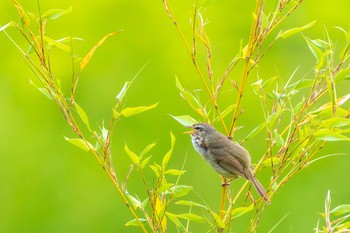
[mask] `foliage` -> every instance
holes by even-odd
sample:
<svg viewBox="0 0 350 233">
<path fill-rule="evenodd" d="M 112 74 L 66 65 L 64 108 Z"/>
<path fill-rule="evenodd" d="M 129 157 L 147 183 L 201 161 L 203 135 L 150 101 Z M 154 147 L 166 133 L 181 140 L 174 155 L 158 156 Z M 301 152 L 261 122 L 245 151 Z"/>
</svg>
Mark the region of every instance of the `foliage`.
<svg viewBox="0 0 350 233">
<path fill-rule="evenodd" d="M 265 153 L 256 165 L 255 173 L 266 170 L 271 176 L 268 191 L 271 197 L 294 176 L 304 168 L 323 157 L 318 156 L 320 151 L 327 143 L 337 141 L 349 141 L 350 111 L 344 108 L 349 98 L 350 94 L 338 94 L 337 87 L 349 79 L 349 32 L 339 27 L 338 28 L 345 36 L 344 48 L 340 51 L 326 31 L 326 39 L 311 39 L 305 36 L 305 42 L 316 60 L 312 73 L 299 74 L 297 69 L 287 80 L 277 77 L 259 77 L 259 64 L 275 43 L 300 33 L 313 26 L 316 20 L 294 28 L 275 31 L 300 5 L 303 0 L 293 1 L 277 0 L 274 9 L 265 9 L 263 2 L 258 0 L 253 14 L 251 30 L 247 40 L 239 46 L 239 53 L 235 55 L 221 76 L 214 75 L 211 59 L 213 51 L 205 27 L 203 13 L 198 5 L 195 5 L 191 22 L 192 33 L 191 43 L 189 43 L 179 25 L 168 1 L 163 0 L 164 7 L 184 43 L 202 85 L 206 99 L 202 100 L 181 84 L 181 79 L 176 77 L 175 84 L 181 96 L 193 110 L 192 114 L 186 113 L 180 116 L 171 116 L 181 124 L 188 127 L 199 120 L 214 124 L 221 124 L 228 137 L 232 138 L 238 129 L 237 120 L 244 117 L 244 109 L 242 101 L 248 88 L 253 90 L 260 104 L 260 112 L 264 117 L 264 121 L 260 123 L 244 138 L 243 142 L 251 140 L 259 134 L 265 133 L 267 139 Z M 130 163 L 114 165 L 111 150 L 111 139 L 120 120 L 156 108 L 157 103 L 146 106 L 126 106 L 124 98 L 141 70 L 137 73 L 133 79 L 125 82 L 116 97 L 116 103 L 112 109 L 109 123 L 96 127 L 90 123 L 89 115 L 75 98 L 79 81 L 96 50 L 109 38 L 122 32 L 113 32 L 103 37 L 85 56 L 81 57 L 74 53 L 72 42 L 83 39 L 70 36 L 55 40 L 46 34 L 46 27 L 51 21 L 71 12 L 72 8 L 66 10 L 54 9 L 42 13 L 36 14 L 26 11 L 17 0 L 12 0 L 20 18 L 19 22 L 12 21 L 0 28 L 19 50 L 39 82 L 31 81 L 36 88 L 56 104 L 68 124 L 73 130 L 75 136 L 65 138 L 69 143 L 93 154 L 116 188 L 122 200 L 128 208 L 133 218 L 124 225 L 140 227 L 143 232 L 167 232 L 171 223 L 181 232 L 190 232 L 192 223 L 206 224 L 210 232 L 230 232 L 234 221 L 242 216 L 251 216 L 246 232 L 256 232 L 262 213 L 268 206 L 260 199 L 255 199 L 251 192 L 249 183 L 245 182 L 233 196 L 223 185 L 220 211 L 215 211 L 200 196 L 198 201 L 188 200 L 187 195 L 194 190 L 192 186 L 180 183 L 180 178 L 186 171 L 182 169 L 169 167 L 176 140 L 174 135 L 170 132 L 170 147 L 160 161 L 153 161 L 153 156 L 150 152 L 156 143 L 148 144 L 141 153 L 137 153 L 125 143 L 124 152 L 130 159 Z M 51 53 L 52 49 L 59 49 L 70 55 L 72 65 L 70 90 L 68 96 L 62 89 L 62 81 L 53 70 Z M 346 224 L 341 225 L 348 217 L 348 206 L 343 205 L 331 211 L 329 197 L 325 215 L 326 229 L 343 229 Z M 144 193 L 133 194 L 128 191 L 131 173 L 137 173 L 144 187 Z M 224 107 L 219 100 L 224 88 L 234 89 L 236 101 Z M 7 32 L 13 27 L 20 33 L 29 47 L 25 49 Z M 122 166 L 129 166 L 129 171 L 126 177 L 118 177 L 116 172 Z M 177 214 L 171 208 L 172 205 L 183 206 L 188 210 Z M 339 220 L 330 221 L 330 215 L 337 216 L 338 213 L 346 215 Z M 144 174 L 147 167 L 155 174 L 152 180 Z M 240 78 L 232 77 L 233 70 L 243 71 Z M 253 72 L 258 77 L 256 81 L 248 85 Z M 200 58 L 199 51 L 204 51 L 204 56 Z"/>
<path fill-rule="evenodd" d="M 115 166 L 110 148 L 112 136 L 120 119 L 129 117 L 157 107 L 157 103 L 149 106 L 141 106 L 129 107 L 125 105 L 124 98 L 131 85 L 142 69 L 138 73 L 132 81 L 126 81 L 116 97 L 117 101 L 112 110 L 110 119 L 107 126 L 102 122 L 98 130 L 90 123 L 88 114 L 75 98 L 78 84 L 83 72 L 97 49 L 110 37 L 118 34 L 121 32 L 113 32 L 103 37 L 83 58 L 79 58 L 73 51 L 73 41 L 83 39 L 72 37 L 66 37 L 56 40 L 45 34 L 48 21 L 57 19 L 62 16 L 71 12 L 72 8 L 65 10 L 57 9 L 49 10 L 41 14 L 39 5 L 39 15 L 26 11 L 16 0 L 12 0 L 20 18 L 19 22 L 12 21 L 4 26 L 0 30 L 4 32 L 22 54 L 26 62 L 39 81 L 39 85 L 32 81 L 31 82 L 37 89 L 56 104 L 65 119 L 76 135 L 73 139 L 65 136 L 65 140 L 78 147 L 93 154 L 112 182 L 134 218 L 124 225 L 129 226 L 140 226 L 144 232 L 148 232 L 144 223 L 146 223 L 153 232 L 164 232 L 167 227 L 166 215 L 171 219 L 179 218 L 198 221 L 203 218 L 194 214 L 188 213 L 177 215 L 170 213 L 167 209 L 170 204 L 189 193 L 193 187 L 179 184 L 179 179 L 186 171 L 168 168 L 168 163 L 171 157 L 175 143 L 175 137 L 171 132 L 171 147 L 164 157 L 161 164 L 155 162 L 151 164 L 152 155 L 148 155 L 150 151 L 156 144 L 148 144 L 140 154 L 136 154 L 125 144 L 124 148 L 131 161 L 129 173 L 122 184 L 116 172 L 121 166 Z M 51 52 L 54 48 L 62 50 L 70 55 L 72 64 L 70 93 L 67 97 L 62 90 L 61 81 L 52 69 Z M 140 178 L 145 186 L 147 198 L 141 201 L 137 195 L 130 194 L 127 189 L 129 176 L 134 170 L 138 170 Z M 6 30 L 11 27 L 15 27 L 20 33 L 29 46 L 26 53 Z M 148 186 L 143 170 L 149 166 L 154 172 L 157 180 L 153 187 Z M 176 177 L 176 182 L 169 182 L 167 177 Z M 139 217 L 138 209 L 142 214 L 144 218 Z"/>
<path fill-rule="evenodd" d="M 325 226 L 320 227 L 318 222 L 316 227 L 315 230 L 316 233 L 329 233 L 333 232 L 336 233 L 345 232 L 349 232 L 350 230 L 350 205 L 346 204 L 338 206 L 333 209 L 331 209 L 331 200 L 330 191 L 328 191 L 327 196 L 325 200 L 325 212 L 320 214 L 324 219 L 325 223 Z"/>
<path fill-rule="evenodd" d="M 349 32 L 339 27 L 345 36 L 344 48 L 339 52 L 331 38 L 326 31 L 326 39 L 311 39 L 304 36 L 306 43 L 317 61 L 312 73 L 298 74 L 298 68 L 285 82 L 276 76 L 265 78 L 259 76 L 259 65 L 264 56 L 275 43 L 301 32 L 314 25 L 317 21 L 313 21 L 302 26 L 280 31 L 275 35 L 276 28 L 292 13 L 298 8 L 302 1 L 276 1 L 276 8 L 269 11 L 265 9 L 263 1 L 257 0 L 249 37 L 247 44 L 241 44 L 239 52 L 231 61 L 221 77 L 214 75 L 211 61 L 212 51 L 208 35 L 205 30 L 205 23 L 199 5 L 195 6 L 192 20 L 192 42 L 188 42 L 167 0 L 163 0 L 166 11 L 183 41 L 200 80 L 207 98 L 203 101 L 182 86 L 179 80 L 176 76 L 176 85 L 180 92 L 181 97 L 185 100 L 201 120 L 213 124 L 220 123 L 228 137 L 232 138 L 235 131 L 240 130 L 236 125 L 237 119 L 244 115 L 244 107 L 241 107 L 249 76 L 255 71 L 258 78 L 250 87 L 258 97 L 261 109 L 257 111 L 264 115 L 264 119 L 242 142 L 253 139 L 257 134 L 264 132 L 266 136 L 266 151 L 256 166 L 255 173 L 267 168 L 272 175 L 268 189 L 271 197 L 294 176 L 301 170 L 319 159 L 317 156 L 326 143 L 336 141 L 349 141 L 350 111 L 343 108 L 344 104 L 349 100 L 350 94 L 338 95 L 337 86 L 349 77 Z M 266 205 L 261 199 L 255 201 L 250 192 L 250 186 L 248 180 L 233 197 L 227 195 L 230 204 L 225 207 L 226 191 L 226 185 L 222 189 L 222 194 L 220 212 L 220 220 L 209 224 L 210 228 L 214 225 L 218 232 L 225 231 L 230 232 L 231 222 L 255 207 L 247 232 L 255 232 Z M 236 102 L 228 106 L 220 106 L 219 101 L 221 91 L 225 85 L 229 87 L 235 91 Z M 232 78 L 230 83 L 227 81 L 235 68 L 243 71 L 240 79 Z M 174 116 L 175 120 L 186 126 L 191 116 Z M 238 203 L 238 197 L 246 193 L 243 203 Z M 201 49 L 206 53 L 202 58 L 197 55 Z M 205 61 L 205 66 L 201 66 L 199 61 Z M 235 215 L 236 211 L 240 211 L 240 215 Z M 208 103 L 203 106 L 202 102 Z M 226 119 L 230 119 L 228 124 Z"/>
</svg>

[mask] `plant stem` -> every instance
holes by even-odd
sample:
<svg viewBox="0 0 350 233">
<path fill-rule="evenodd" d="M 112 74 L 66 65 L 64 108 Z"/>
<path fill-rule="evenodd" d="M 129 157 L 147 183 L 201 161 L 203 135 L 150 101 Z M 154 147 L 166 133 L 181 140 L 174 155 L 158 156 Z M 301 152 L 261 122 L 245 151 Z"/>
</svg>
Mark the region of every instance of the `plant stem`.
<svg viewBox="0 0 350 233">
<path fill-rule="evenodd" d="M 219 215 L 221 219 L 224 219 L 225 213 L 224 215 L 225 205 L 226 196 L 227 184 L 228 186 L 227 182 L 227 179 L 224 177 L 222 177 L 222 184 L 221 195 L 220 210 Z"/>
<path fill-rule="evenodd" d="M 236 121 L 240 111 L 240 106 L 247 79 L 249 72 L 250 58 L 253 52 L 253 44 L 254 44 L 253 40 L 255 36 L 256 30 L 260 21 L 259 18 L 259 11 L 260 13 L 262 7 L 262 3 L 261 0 L 257 0 L 255 8 L 255 18 L 253 17 L 248 44 L 247 47 L 247 53 L 245 57 L 245 61 L 241 80 L 239 88 L 238 96 L 237 97 L 235 109 L 232 119 L 231 126 L 228 134 L 230 138 L 232 138 L 234 134 L 234 129 Z"/>
</svg>

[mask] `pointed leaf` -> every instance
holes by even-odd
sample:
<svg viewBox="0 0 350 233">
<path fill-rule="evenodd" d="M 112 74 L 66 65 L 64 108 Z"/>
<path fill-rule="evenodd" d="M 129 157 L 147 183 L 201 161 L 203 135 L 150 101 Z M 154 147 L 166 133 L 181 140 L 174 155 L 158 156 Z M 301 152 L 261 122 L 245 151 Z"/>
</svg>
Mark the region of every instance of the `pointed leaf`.
<svg viewBox="0 0 350 233">
<path fill-rule="evenodd" d="M 184 228 L 183 226 L 177 217 L 178 216 L 169 212 L 166 212 L 166 216 L 178 227 L 182 229 Z"/>
<path fill-rule="evenodd" d="M 150 156 L 146 158 L 141 162 L 141 166 L 140 166 L 142 170 L 149 162 L 149 161 L 152 156 Z"/>
<path fill-rule="evenodd" d="M 225 109 L 225 110 L 221 112 L 221 116 L 224 118 L 234 110 L 236 106 L 236 104 L 234 104 L 229 106 Z"/>
<path fill-rule="evenodd" d="M 116 99 L 121 100 L 122 100 L 130 84 L 130 81 L 126 81 L 124 85 L 121 90 L 116 97 Z"/>
<path fill-rule="evenodd" d="M 92 149 L 93 147 L 89 142 L 82 140 L 84 139 L 79 138 L 75 138 L 71 139 L 66 137 L 64 137 L 66 141 L 67 141 L 80 148 L 86 151 L 89 151 L 91 147 Z"/>
<path fill-rule="evenodd" d="M 330 213 L 335 216 L 343 215 L 345 214 L 349 214 L 350 212 L 350 204 L 343 204 L 345 205 L 341 205 L 334 208 Z"/>
<path fill-rule="evenodd" d="M 154 104 L 150 106 L 146 106 L 132 107 L 128 107 L 122 110 L 121 113 L 123 116 L 128 117 L 141 113 L 145 111 L 147 111 L 154 108 L 159 104 L 157 103 L 155 104 Z"/>
<path fill-rule="evenodd" d="M 189 127 L 196 123 L 197 123 L 199 122 L 191 117 L 192 116 L 186 115 L 177 116 L 169 115 L 172 117 L 177 121 L 184 126 Z"/>
<path fill-rule="evenodd" d="M 268 158 L 266 159 L 261 163 L 265 166 L 274 166 L 278 164 L 281 160 L 281 158 L 275 157 L 271 158 Z"/>
<path fill-rule="evenodd" d="M 329 128 L 337 127 L 341 127 L 348 126 L 350 125 L 350 120 L 349 118 L 333 117 L 322 121 L 321 124 L 322 125 Z"/>
<path fill-rule="evenodd" d="M 195 222 L 201 223 L 205 222 L 205 219 L 202 217 L 195 214 L 190 213 L 187 213 L 183 214 L 178 214 L 177 217 L 180 218 L 188 220 Z"/>
<path fill-rule="evenodd" d="M 220 217 L 219 215 L 212 211 L 210 211 L 210 212 L 214 219 L 216 224 L 219 229 L 225 229 L 225 225 L 223 221 Z"/>
<path fill-rule="evenodd" d="M 9 27 L 15 26 L 17 24 L 13 21 L 10 22 L 3 26 L 0 26 L 0 32 L 4 30 Z"/>
<path fill-rule="evenodd" d="M 323 66 L 324 60 L 324 55 L 323 53 L 309 38 L 305 37 L 305 39 L 310 50 L 315 57 L 317 61 L 316 70 L 318 70 Z"/>
<path fill-rule="evenodd" d="M 350 72 L 350 67 L 348 67 L 346 68 L 341 70 L 335 75 L 334 80 L 336 82 L 338 82 L 345 79 L 346 78 L 346 74 L 347 76 Z"/>
<path fill-rule="evenodd" d="M 158 178 L 160 174 L 160 171 L 157 166 L 153 165 L 148 166 L 151 168 L 156 175 Z"/>
<path fill-rule="evenodd" d="M 169 193 L 169 189 L 175 185 L 172 183 L 168 183 L 164 182 L 157 190 L 157 193 L 161 195 L 163 195 L 164 191 L 167 195 Z"/>
<path fill-rule="evenodd" d="M 148 145 L 147 145 L 140 155 L 141 160 L 142 158 L 142 157 L 150 151 L 156 144 L 157 143 L 152 143 Z"/>
<path fill-rule="evenodd" d="M 120 31 L 118 32 L 113 32 L 108 34 L 101 39 L 88 53 L 82 60 L 80 63 L 80 71 L 84 71 L 83 70 L 86 66 L 90 60 L 97 49 L 99 47 L 105 42 L 108 37 L 116 35 L 122 32 Z"/>
<path fill-rule="evenodd" d="M 186 172 L 185 171 L 176 169 L 169 169 L 165 171 L 164 174 L 166 175 L 170 175 L 177 176 L 182 175 Z"/>
<path fill-rule="evenodd" d="M 162 163 L 163 167 L 167 167 L 166 166 L 168 163 L 172 154 L 172 149 L 170 149 L 163 158 Z"/>
<path fill-rule="evenodd" d="M 282 146 L 284 145 L 284 140 L 282 136 L 276 131 L 273 131 L 273 133 L 275 137 L 277 145 Z"/>
<path fill-rule="evenodd" d="M 125 143 L 124 149 L 134 164 L 138 164 L 140 160 L 138 156 L 128 148 L 127 144 Z"/>
<path fill-rule="evenodd" d="M 191 108 L 198 112 L 198 113 L 202 115 L 202 106 L 200 102 L 197 97 L 196 97 L 191 93 L 185 90 L 182 86 L 178 78 L 175 75 L 176 83 L 176 87 L 180 90 L 180 94 L 183 99 L 191 106 Z"/>
<path fill-rule="evenodd" d="M 239 207 L 232 210 L 231 214 L 233 218 L 237 218 L 249 212 L 253 209 L 254 204 L 253 203 L 249 206 L 245 207 Z"/>
<path fill-rule="evenodd" d="M 350 141 L 350 138 L 347 137 L 331 130 L 327 129 L 320 129 L 314 133 L 314 137 L 318 140 L 325 141 Z"/>
<path fill-rule="evenodd" d="M 129 200 L 134 207 L 135 209 L 140 208 L 141 208 L 142 204 L 141 201 L 129 194 L 126 194 Z"/>
<path fill-rule="evenodd" d="M 192 186 L 181 185 L 177 185 L 173 187 L 168 191 L 166 191 L 166 194 L 173 194 L 173 198 L 176 198 L 184 196 L 188 194 L 193 188 Z"/>
<path fill-rule="evenodd" d="M 317 20 L 315 20 L 303 26 L 290 29 L 285 31 L 278 34 L 277 38 L 279 38 L 279 37 L 284 39 L 295 34 L 300 32 L 306 29 L 311 27 L 315 24 Z"/>
<path fill-rule="evenodd" d="M 138 221 L 135 219 L 129 221 L 124 225 L 127 226 L 140 226 Z M 139 221 L 142 223 L 147 222 L 147 220 L 143 218 L 139 218 Z"/>
<path fill-rule="evenodd" d="M 91 127 L 90 126 L 88 117 L 84 110 L 75 102 L 74 101 L 74 105 L 77 111 L 77 112 L 81 119 L 83 121 L 90 131 L 92 131 Z"/>
<path fill-rule="evenodd" d="M 207 209 L 207 207 L 201 204 L 193 202 L 194 201 L 181 200 L 179 202 L 178 200 L 175 204 L 179 205 L 192 206 L 200 207 L 202 208 Z"/>
<path fill-rule="evenodd" d="M 173 149 L 174 148 L 176 139 L 172 132 L 170 130 L 171 144 L 171 149 Z"/>
<path fill-rule="evenodd" d="M 53 20 L 58 18 L 64 15 L 72 12 L 72 8 L 73 8 L 72 6 L 70 7 L 66 10 L 60 9 L 51 9 L 45 12 L 41 17 L 43 19 L 49 19 Z"/>
<path fill-rule="evenodd" d="M 46 43 L 47 41 L 49 48 L 53 47 L 53 46 L 58 48 L 68 53 L 70 53 L 70 47 L 55 40 L 46 36 L 43 37 L 43 38 Z"/>
<path fill-rule="evenodd" d="M 48 98 L 51 100 L 52 100 L 52 97 L 48 90 L 45 88 L 41 88 L 36 85 L 32 80 L 29 80 L 30 84 L 34 86 L 36 88 Z"/>
</svg>

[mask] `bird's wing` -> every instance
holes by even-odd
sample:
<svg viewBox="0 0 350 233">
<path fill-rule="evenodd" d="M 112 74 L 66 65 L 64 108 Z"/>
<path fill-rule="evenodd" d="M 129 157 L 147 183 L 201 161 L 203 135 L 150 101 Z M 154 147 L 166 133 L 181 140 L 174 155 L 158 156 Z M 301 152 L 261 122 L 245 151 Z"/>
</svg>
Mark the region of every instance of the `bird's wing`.
<svg viewBox="0 0 350 233">
<path fill-rule="evenodd" d="M 215 157 L 219 165 L 227 171 L 228 171 L 233 174 L 247 178 L 245 173 L 244 170 L 244 166 L 240 160 L 233 156 L 227 156 L 227 151 L 220 149 L 213 149 L 215 150 L 211 152 L 216 155 Z"/>
</svg>

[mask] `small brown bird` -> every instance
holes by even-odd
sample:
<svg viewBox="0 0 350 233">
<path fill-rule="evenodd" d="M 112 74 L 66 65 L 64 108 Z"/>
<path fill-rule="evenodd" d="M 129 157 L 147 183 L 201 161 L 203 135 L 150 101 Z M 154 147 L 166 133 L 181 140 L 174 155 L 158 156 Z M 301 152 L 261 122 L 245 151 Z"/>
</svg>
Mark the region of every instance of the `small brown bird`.
<svg viewBox="0 0 350 233">
<path fill-rule="evenodd" d="M 193 125 L 192 126 L 192 131 L 188 132 L 191 136 L 193 145 L 196 150 L 218 173 L 223 176 L 230 179 L 234 179 L 238 177 L 243 177 L 251 181 L 260 196 L 267 202 L 269 202 L 269 197 L 264 188 L 256 178 L 251 168 L 252 166 L 250 156 L 247 150 L 237 143 L 232 141 L 227 137 L 219 132 L 214 128 L 208 124 L 204 123 L 198 123 Z"/>
</svg>

